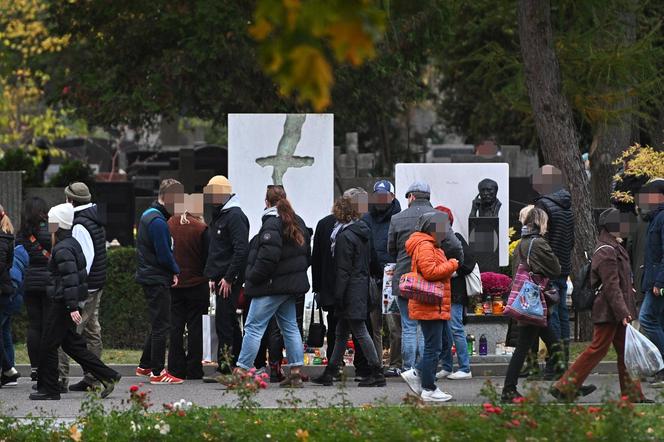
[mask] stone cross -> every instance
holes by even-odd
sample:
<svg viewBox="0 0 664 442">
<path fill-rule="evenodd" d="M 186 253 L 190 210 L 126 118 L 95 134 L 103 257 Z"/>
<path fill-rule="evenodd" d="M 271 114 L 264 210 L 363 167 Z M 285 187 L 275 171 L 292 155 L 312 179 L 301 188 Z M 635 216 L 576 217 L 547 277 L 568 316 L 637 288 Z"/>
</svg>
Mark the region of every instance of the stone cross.
<svg viewBox="0 0 664 442">
<path fill-rule="evenodd" d="M 283 177 L 289 168 L 298 168 L 311 166 L 314 162 L 314 157 L 298 157 L 294 155 L 297 145 L 301 138 L 302 127 L 306 119 L 306 114 L 288 114 L 285 121 L 283 134 L 278 144 L 276 155 L 256 159 L 256 163 L 262 167 L 272 166 L 273 170 L 272 177 L 273 185 L 283 185 Z"/>
</svg>

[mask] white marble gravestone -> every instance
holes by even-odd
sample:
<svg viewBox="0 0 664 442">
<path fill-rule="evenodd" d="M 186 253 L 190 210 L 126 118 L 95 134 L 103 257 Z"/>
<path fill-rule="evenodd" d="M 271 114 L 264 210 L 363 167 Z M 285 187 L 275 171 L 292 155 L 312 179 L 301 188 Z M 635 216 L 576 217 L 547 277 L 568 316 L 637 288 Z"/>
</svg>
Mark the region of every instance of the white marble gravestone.
<svg viewBox="0 0 664 442">
<path fill-rule="evenodd" d="M 251 236 L 255 235 L 260 228 L 267 185 L 276 184 L 283 185 L 296 213 L 303 218 L 308 227 L 315 228 L 317 221 L 330 213 L 333 202 L 333 114 L 228 114 L 228 158 L 229 178 L 245 212 L 249 219 Z"/>
<path fill-rule="evenodd" d="M 451 209 L 454 217 L 454 230 L 463 234 L 464 238 L 469 239 L 468 224 L 468 218 L 471 211 L 473 199 L 478 195 L 478 183 L 485 178 L 489 178 L 498 183 L 498 189 L 497 198 L 503 203 L 499 213 L 498 246 L 499 260 L 500 266 L 508 266 L 509 258 L 508 254 L 509 240 L 509 165 L 505 163 L 457 163 L 447 164 L 441 163 L 429 164 L 397 164 L 395 168 L 395 178 L 396 196 L 404 209 L 408 207 L 405 193 L 412 182 L 416 180 L 427 182 L 431 188 L 431 201 L 434 206 L 442 205 Z"/>
</svg>

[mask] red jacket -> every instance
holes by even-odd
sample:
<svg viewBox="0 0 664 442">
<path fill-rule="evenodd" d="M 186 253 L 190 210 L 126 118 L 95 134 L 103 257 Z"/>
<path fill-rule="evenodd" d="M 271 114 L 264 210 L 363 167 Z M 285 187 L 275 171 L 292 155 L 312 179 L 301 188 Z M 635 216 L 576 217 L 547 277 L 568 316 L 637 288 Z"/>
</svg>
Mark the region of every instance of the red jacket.
<svg viewBox="0 0 664 442">
<path fill-rule="evenodd" d="M 420 232 L 414 232 L 406 242 L 406 251 L 413 259 L 413 263 L 418 273 L 428 281 L 444 281 L 444 293 L 442 305 L 425 304 L 409 298 L 408 309 L 410 318 L 417 320 L 450 320 L 451 300 L 451 285 L 450 280 L 452 275 L 457 269 L 459 265 L 457 260 L 447 260 L 442 249 L 436 246 L 435 240 L 431 235 Z"/>
</svg>

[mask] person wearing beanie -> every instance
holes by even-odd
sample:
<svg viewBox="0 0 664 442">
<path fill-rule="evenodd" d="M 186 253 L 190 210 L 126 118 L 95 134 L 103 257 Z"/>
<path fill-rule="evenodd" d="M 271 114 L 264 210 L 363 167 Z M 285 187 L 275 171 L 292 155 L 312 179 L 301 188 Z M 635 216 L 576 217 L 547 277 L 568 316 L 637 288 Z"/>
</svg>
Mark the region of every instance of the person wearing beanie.
<svg viewBox="0 0 664 442">
<path fill-rule="evenodd" d="M 110 395 L 121 376 L 114 370 L 105 365 L 101 360 L 88 349 L 84 338 L 76 332 L 76 325 L 81 324 L 80 306 L 88 297 L 86 264 L 85 257 L 79 243 L 72 236 L 71 228 L 74 218 L 74 209 L 71 204 L 65 203 L 53 207 L 48 213 L 48 225 L 52 238 L 51 258 L 49 262 L 49 269 L 51 273 L 51 281 L 47 289 L 47 295 L 51 302 L 42 338 L 37 385 L 37 391 L 29 396 L 31 400 L 60 400 L 60 385 L 58 381 L 58 348 L 62 347 L 65 353 L 79 363 L 85 372 L 90 373 L 102 384 L 101 398 L 105 398 Z"/>
<path fill-rule="evenodd" d="M 600 235 L 592 259 L 590 280 L 591 286 L 598 289 L 592 309 L 592 317 L 594 330 L 592 342 L 553 386 L 549 392 L 559 400 L 572 400 L 578 396 L 589 394 L 594 390 L 594 386 L 583 387 L 583 382 L 604 357 L 612 344 L 618 356 L 617 361 L 621 394 L 636 403 L 651 402 L 645 399 L 638 379 L 632 379 L 627 372 L 624 359 L 626 327 L 636 316 L 636 306 L 631 274 L 631 267 L 628 254 L 622 244 L 630 229 L 630 218 L 615 208 L 610 208 L 601 213 L 599 220 Z"/>
<path fill-rule="evenodd" d="M 637 196 L 637 204 L 640 210 L 647 215 L 650 220 L 647 230 L 645 249 L 644 271 L 641 289 L 645 295 L 639 317 L 642 331 L 658 348 L 660 353 L 664 354 L 664 178 L 655 178 L 644 185 Z M 651 386 L 658 388 L 664 388 L 664 369 L 656 374 Z"/>
<path fill-rule="evenodd" d="M 74 207 L 74 218 L 72 226 L 72 236 L 80 244 L 86 260 L 86 266 L 88 290 L 88 297 L 81 310 L 82 322 L 77 327 L 77 332 L 83 336 L 89 349 L 99 358 L 101 359 L 102 347 L 101 327 L 99 321 L 99 305 L 106 279 L 106 269 L 107 265 L 105 224 L 98 212 L 96 204 L 92 203 L 90 192 L 86 184 L 79 182 L 74 182 L 65 188 L 65 200 Z M 91 391 L 98 383 L 95 378 L 86 372 L 84 378 L 79 382 L 69 387 L 69 391 Z M 64 352 L 60 351 L 60 363 L 59 367 L 62 386 L 68 384 L 69 368 L 69 359 Z"/>
<path fill-rule="evenodd" d="M 414 181 L 407 190 L 406 195 L 408 202 L 408 208 L 399 213 L 392 216 L 388 233 L 388 252 L 396 264 L 394 273 L 392 289 L 400 312 L 402 333 L 402 340 L 401 344 L 403 364 L 403 372 L 415 367 L 417 353 L 422 354 L 424 343 L 421 332 L 418 334 L 418 322 L 408 317 L 408 299 L 401 297 L 399 290 L 399 282 L 402 275 L 411 271 L 411 257 L 406 250 L 406 242 L 415 231 L 419 219 L 422 214 L 436 211 L 430 202 L 431 190 L 429 184 L 421 181 Z M 463 248 L 450 226 L 450 230 L 441 244 L 441 248 L 448 259 L 456 259 L 460 265 L 463 264 Z"/>
<path fill-rule="evenodd" d="M 142 287 L 147 302 L 151 328 L 144 345 L 139 365 L 136 370 L 136 375 L 148 377 L 151 384 L 159 385 L 180 384 L 184 382 L 181 378 L 174 376 L 165 368 L 166 346 L 170 331 L 171 315 L 171 296 L 170 287 L 178 284 L 179 267 L 175 260 L 173 252 L 173 242 L 167 222 L 174 212 L 176 201 L 184 201 L 184 189 L 181 183 L 173 179 L 165 179 L 160 185 L 158 198 L 142 215 L 139 222 L 136 244 L 138 261 L 137 266 L 136 280 Z"/>
<path fill-rule="evenodd" d="M 211 178 L 204 190 L 204 201 L 214 209 L 210 225 L 210 242 L 204 274 L 209 280 L 209 289 L 216 294 L 216 327 L 219 345 L 218 354 L 218 371 L 225 374 L 230 373 L 234 367 L 239 356 L 242 339 L 239 319 L 236 313 L 241 288 L 244 281 L 244 271 L 246 267 L 249 250 L 249 221 L 241 208 L 238 196 L 233 193 L 232 185 L 226 177 L 219 175 Z M 203 378 L 207 382 L 217 382 L 217 376 Z"/>
</svg>

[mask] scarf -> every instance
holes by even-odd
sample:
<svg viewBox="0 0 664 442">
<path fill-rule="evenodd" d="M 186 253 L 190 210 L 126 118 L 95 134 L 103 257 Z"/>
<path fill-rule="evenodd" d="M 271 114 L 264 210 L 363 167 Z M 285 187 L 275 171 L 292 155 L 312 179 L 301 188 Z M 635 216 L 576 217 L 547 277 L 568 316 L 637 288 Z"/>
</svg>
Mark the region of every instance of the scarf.
<svg viewBox="0 0 664 442">
<path fill-rule="evenodd" d="M 336 240 L 337 236 L 341 231 L 342 230 L 351 225 L 355 223 L 355 221 L 350 221 L 349 223 L 343 224 L 342 223 L 337 221 L 334 226 L 333 230 L 330 237 L 331 241 L 331 253 L 333 258 L 335 256 L 335 252 Z"/>
</svg>

